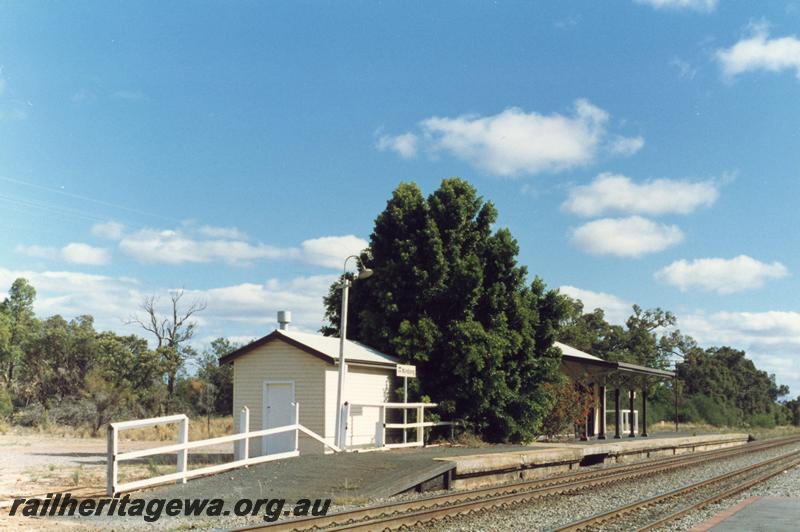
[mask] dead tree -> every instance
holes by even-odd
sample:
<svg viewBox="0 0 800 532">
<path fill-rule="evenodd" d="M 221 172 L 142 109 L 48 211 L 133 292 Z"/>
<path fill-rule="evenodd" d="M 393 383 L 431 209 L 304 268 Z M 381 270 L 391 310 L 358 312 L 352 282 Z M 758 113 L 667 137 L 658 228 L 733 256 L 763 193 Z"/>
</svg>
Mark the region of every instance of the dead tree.
<svg viewBox="0 0 800 532">
<path fill-rule="evenodd" d="M 177 373 L 184 364 L 187 354 L 190 350 L 186 344 L 193 336 L 196 326 L 196 322 L 190 320 L 193 315 L 206 309 L 207 305 L 204 301 L 196 300 L 190 303 L 188 307 L 182 308 L 180 303 L 185 291 L 181 289 L 170 293 L 171 312 L 165 315 L 160 314 L 157 309 L 159 298 L 154 295 L 145 298 L 139 308 L 145 313 L 144 319 L 138 315 L 132 315 L 126 323 L 138 325 L 155 336 L 157 344 L 156 349 L 161 357 L 167 382 L 167 386 L 169 397 L 173 398 Z"/>
</svg>

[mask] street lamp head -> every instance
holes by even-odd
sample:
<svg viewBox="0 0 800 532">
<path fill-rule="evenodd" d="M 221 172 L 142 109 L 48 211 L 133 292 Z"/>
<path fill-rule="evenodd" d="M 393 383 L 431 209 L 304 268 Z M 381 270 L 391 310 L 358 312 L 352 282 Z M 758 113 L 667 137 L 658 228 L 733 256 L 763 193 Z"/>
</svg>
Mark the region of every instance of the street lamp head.
<svg viewBox="0 0 800 532">
<path fill-rule="evenodd" d="M 357 279 L 360 280 L 366 279 L 370 277 L 374 274 L 373 270 L 369 268 L 365 268 L 359 272 Z"/>
</svg>

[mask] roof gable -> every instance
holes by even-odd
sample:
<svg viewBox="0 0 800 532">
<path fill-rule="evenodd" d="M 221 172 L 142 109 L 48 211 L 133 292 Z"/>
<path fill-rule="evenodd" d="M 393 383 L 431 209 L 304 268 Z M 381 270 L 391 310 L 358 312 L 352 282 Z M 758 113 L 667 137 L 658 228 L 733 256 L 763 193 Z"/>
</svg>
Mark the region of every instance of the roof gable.
<svg viewBox="0 0 800 532">
<path fill-rule="evenodd" d="M 219 359 L 220 364 L 232 363 L 235 359 L 273 341 L 282 341 L 298 348 L 331 364 L 339 363 L 339 337 L 326 337 L 320 335 L 283 330 L 277 330 Z M 395 357 L 382 353 L 358 342 L 350 340 L 345 340 L 345 357 L 348 362 L 387 367 L 393 367 L 400 361 Z"/>
</svg>

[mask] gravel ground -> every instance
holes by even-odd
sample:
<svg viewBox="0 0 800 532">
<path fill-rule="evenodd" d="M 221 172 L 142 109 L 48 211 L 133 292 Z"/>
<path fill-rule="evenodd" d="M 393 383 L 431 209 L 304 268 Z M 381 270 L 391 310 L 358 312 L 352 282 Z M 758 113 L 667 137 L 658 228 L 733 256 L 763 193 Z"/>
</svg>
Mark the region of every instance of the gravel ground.
<svg viewBox="0 0 800 532">
<path fill-rule="evenodd" d="M 729 472 L 735 469 L 786 453 L 800 446 L 794 445 L 728 460 L 714 461 L 688 469 L 648 478 L 633 482 L 628 482 L 605 487 L 600 490 L 529 503 L 509 510 L 487 512 L 442 523 L 435 527 L 425 527 L 425 530 L 456 531 L 550 530 L 639 500 L 664 493 Z M 783 475 L 767 484 L 758 487 L 717 509 L 724 508 L 754 494 L 769 494 L 773 495 L 800 494 L 800 472 L 796 468 L 791 474 Z M 679 523 L 671 530 L 687 530 L 694 523 L 703 521 L 716 512 L 710 511 L 697 516 L 690 516 L 694 520 Z M 782 481 L 784 477 L 796 479 L 793 483 L 788 479 L 786 484 L 773 487 L 773 483 Z"/>
<path fill-rule="evenodd" d="M 766 482 L 759 485 L 734 497 L 708 507 L 701 511 L 693 513 L 660 530 L 679 531 L 687 530 L 702 522 L 750 497 L 759 496 L 800 497 L 800 466 L 782 473 Z"/>
<path fill-rule="evenodd" d="M 605 488 L 597 493 L 567 496 L 541 503 L 533 503 L 512 510 L 482 514 L 442 524 L 437 530 L 545 530 L 645 497 L 672 490 L 690 483 L 721 474 L 746 464 L 752 463 L 787 452 L 792 447 L 783 447 L 777 450 L 768 451 L 735 459 L 709 463 L 702 466 L 641 481 L 638 485 L 628 484 Z M 162 530 L 186 529 L 221 530 L 265 522 L 258 516 L 240 517 L 228 516 L 216 518 L 164 518 L 154 523 L 143 523 L 141 518 L 87 519 L 67 519 L 65 524 L 90 528 L 107 529 L 111 526 L 116 530 L 140 530 L 144 528 Z M 207 496 L 229 499 L 242 488 L 241 479 L 220 475 L 209 489 Z M 386 499 L 370 499 L 370 505 L 431 496 L 442 492 L 429 492 L 421 495 L 413 493 Z M 331 505 L 330 512 L 354 508 L 364 503 L 349 505 Z M 159 496 L 167 495 L 171 489 L 157 490 Z M 281 495 L 264 492 L 267 497 Z M 604 467 L 598 464 L 590 469 Z M 287 497 L 288 508 L 292 499 Z M 332 494 L 335 503 L 337 494 Z"/>
</svg>

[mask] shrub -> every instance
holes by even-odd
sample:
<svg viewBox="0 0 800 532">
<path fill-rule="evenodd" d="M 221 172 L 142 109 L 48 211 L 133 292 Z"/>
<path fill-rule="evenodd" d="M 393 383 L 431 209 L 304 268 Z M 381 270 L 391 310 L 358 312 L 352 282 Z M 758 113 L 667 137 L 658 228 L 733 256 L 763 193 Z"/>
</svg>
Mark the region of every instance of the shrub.
<svg viewBox="0 0 800 532">
<path fill-rule="evenodd" d="M 91 426 L 97 414 L 96 409 L 89 401 L 83 400 L 69 400 L 57 404 L 49 410 L 49 420 L 61 425 L 65 425 L 76 428 L 87 426 Z"/>
<path fill-rule="evenodd" d="M 593 401 L 592 396 L 590 392 L 569 379 L 565 377 L 556 382 L 543 385 L 543 390 L 554 399 L 554 404 L 551 410 L 544 419 L 540 430 L 541 434 L 551 438 L 568 432 L 576 425 L 584 424 Z"/>
<path fill-rule="evenodd" d="M 707 396 L 701 394 L 697 394 L 688 398 L 685 407 L 686 421 L 691 422 L 700 423 L 704 422 L 718 427 L 725 426 L 736 426 L 740 424 L 742 420 L 737 409 L 727 404 Z"/>
<path fill-rule="evenodd" d="M 47 415 L 45 407 L 40 403 L 33 403 L 20 409 L 15 412 L 12 419 L 14 424 L 29 427 L 39 427 L 47 424 Z"/>
<path fill-rule="evenodd" d="M 11 396 L 9 392 L 5 389 L 0 389 L 0 419 L 8 419 L 11 415 L 13 411 L 13 405 Z"/>
<path fill-rule="evenodd" d="M 750 419 L 750 425 L 761 428 L 774 428 L 776 424 L 775 416 L 770 413 L 765 413 L 763 414 L 759 414 L 753 415 Z"/>
</svg>

